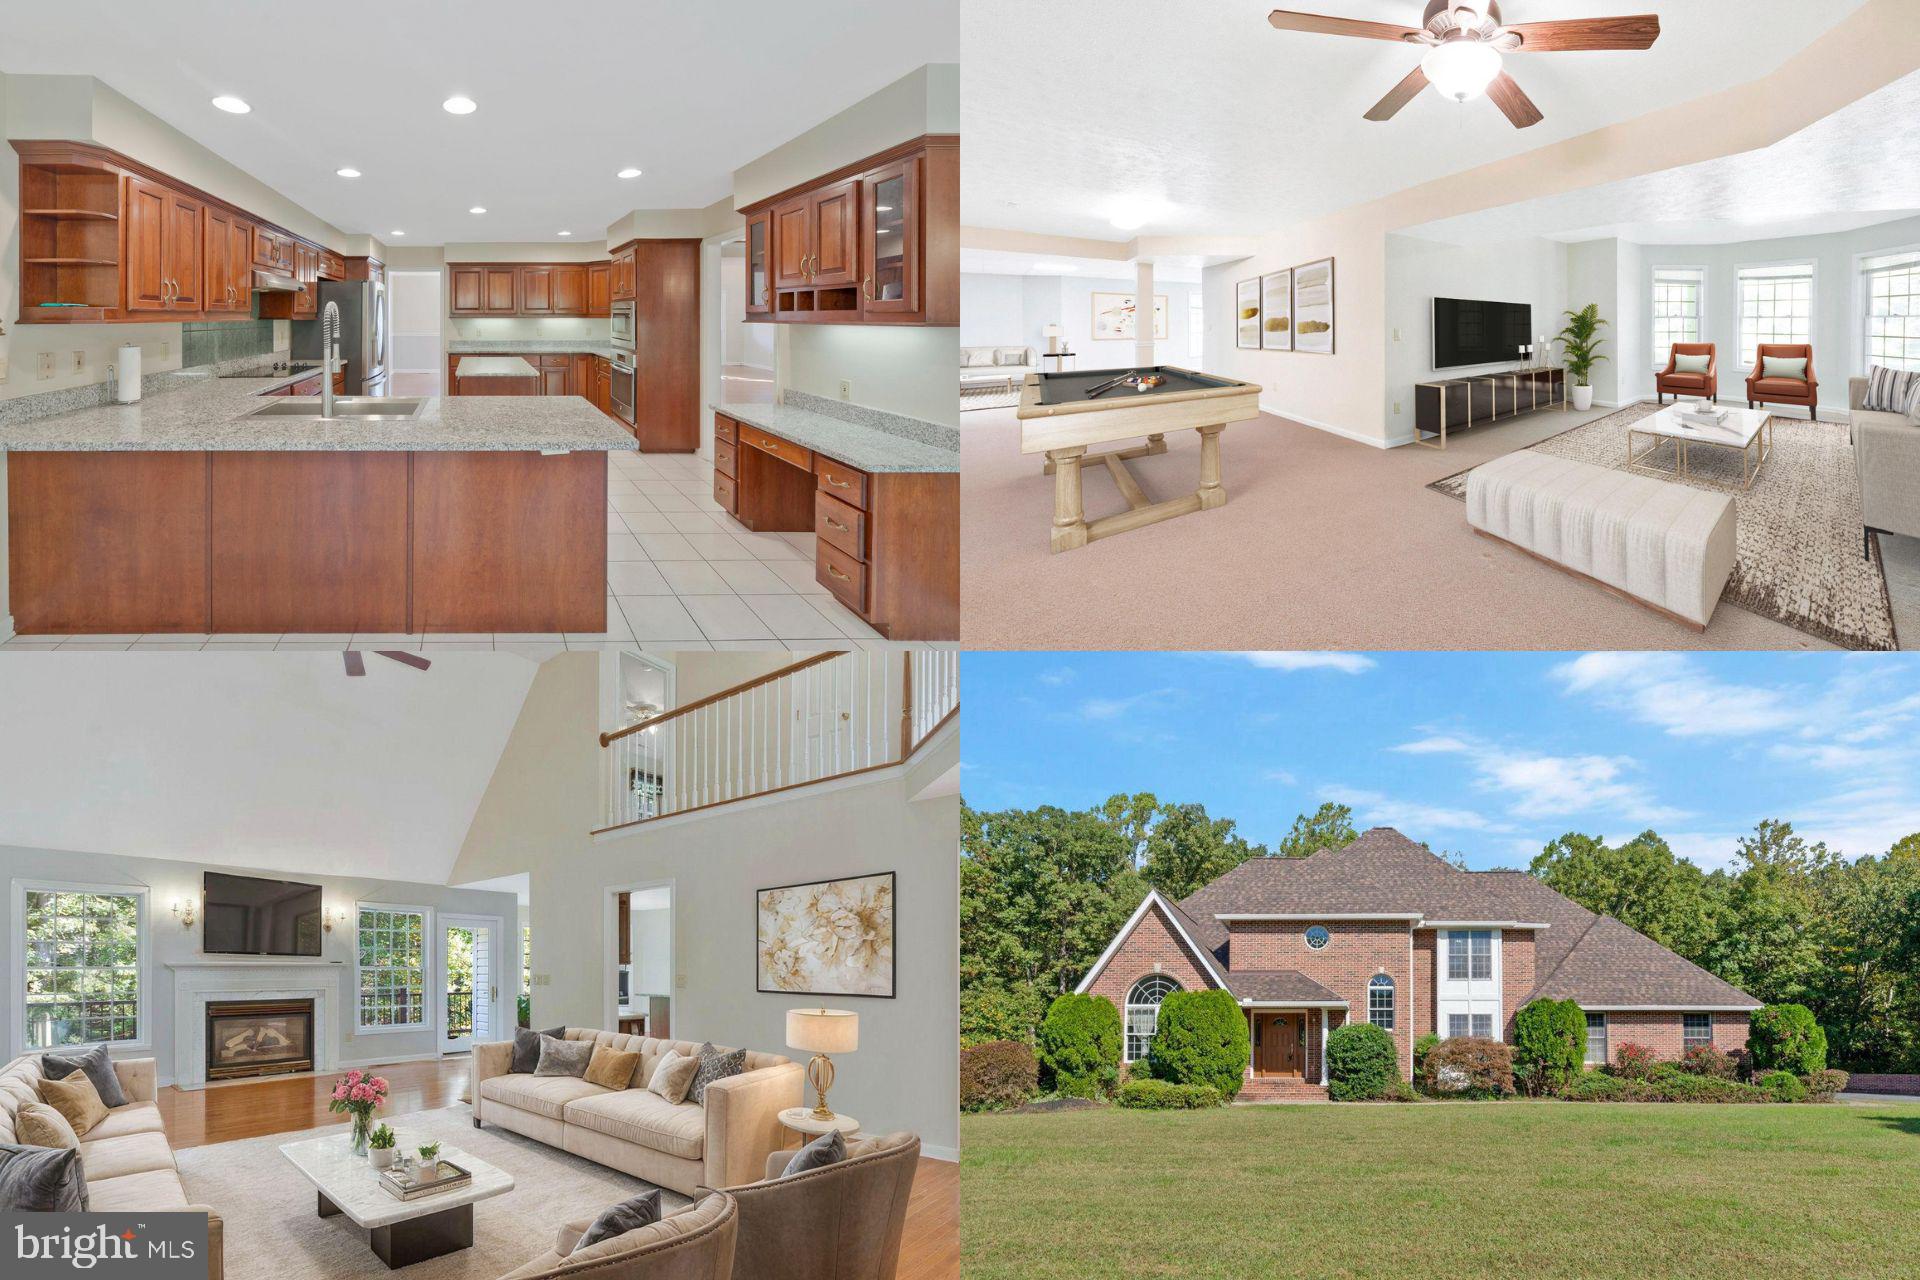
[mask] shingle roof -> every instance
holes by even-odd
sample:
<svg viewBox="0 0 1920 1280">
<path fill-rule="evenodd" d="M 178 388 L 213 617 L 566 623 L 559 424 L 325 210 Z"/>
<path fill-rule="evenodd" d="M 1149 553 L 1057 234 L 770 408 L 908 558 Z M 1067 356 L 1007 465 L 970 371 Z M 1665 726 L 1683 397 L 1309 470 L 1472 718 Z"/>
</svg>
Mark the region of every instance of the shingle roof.
<svg viewBox="0 0 1920 1280">
<path fill-rule="evenodd" d="M 1537 986 L 1532 996 L 1574 1000 L 1585 1008 L 1672 1006 L 1759 1008 L 1762 1003 L 1608 915 L 1597 916 L 1561 962 Z"/>
<path fill-rule="evenodd" d="M 1259 1001 L 1299 1001 L 1345 1003 L 1338 994 L 1295 970 L 1248 971 L 1241 970 L 1228 973 L 1232 993 L 1237 999 Z"/>
</svg>

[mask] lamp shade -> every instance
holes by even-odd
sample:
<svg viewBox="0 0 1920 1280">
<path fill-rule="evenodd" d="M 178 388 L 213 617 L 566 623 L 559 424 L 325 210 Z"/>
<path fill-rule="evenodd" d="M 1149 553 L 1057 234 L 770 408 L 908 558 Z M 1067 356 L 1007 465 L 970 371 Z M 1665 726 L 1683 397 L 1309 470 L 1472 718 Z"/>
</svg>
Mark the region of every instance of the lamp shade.
<svg viewBox="0 0 1920 1280">
<path fill-rule="evenodd" d="M 1454 40 L 1433 47 L 1420 64 L 1427 78 L 1441 94 L 1458 102 L 1465 102 L 1479 97 L 1502 68 L 1502 59 L 1497 51 L 1485 44 L 1466 40 Z"/>
<path fill-rule="evenodd" d="M 1049 323 L 1044 328 L 1043 332 L 1044 336 L 1051 338 L 1055 338 L 1063 336 L 1063 329 L 1058 323 Z"/>
<path fill-rule="evenodd" d="M 851 1011 L 822 1009 L 792 1009 L 786 1013 L 786 1040 L 788 1047 L 806 1052 L 831 1054 L 852 1052 L 858 1048 L 858 1015 Z"/>
</svg>

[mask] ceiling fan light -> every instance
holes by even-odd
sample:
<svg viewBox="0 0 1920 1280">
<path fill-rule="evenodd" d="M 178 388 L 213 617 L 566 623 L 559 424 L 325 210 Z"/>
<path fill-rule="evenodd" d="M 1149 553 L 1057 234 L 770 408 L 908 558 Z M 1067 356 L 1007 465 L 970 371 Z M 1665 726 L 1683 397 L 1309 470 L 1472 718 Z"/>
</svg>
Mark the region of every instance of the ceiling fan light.
<svg viewBox="0 0 1920 1280">
<path fill-rule="evenodd" d="M 1498 51 L 1478 41 L 1454 40 L 1434 47 L 1422 61 L 1422 69 L 1427 78 L 1441 94 L 1458 102 L 1466 102 L 1481 96 L 1491 82 L 1501 72 L 1502 60 Z"/>
</svg>

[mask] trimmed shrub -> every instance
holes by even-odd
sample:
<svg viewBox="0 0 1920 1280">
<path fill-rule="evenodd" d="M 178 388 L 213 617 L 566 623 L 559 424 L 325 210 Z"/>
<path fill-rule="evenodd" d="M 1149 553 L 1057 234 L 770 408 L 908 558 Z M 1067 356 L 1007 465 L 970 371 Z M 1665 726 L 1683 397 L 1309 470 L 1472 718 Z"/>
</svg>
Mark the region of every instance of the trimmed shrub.
<svg viewBox="0 0 1920 1280">
<path fill-rule="evenodd" d="M 1786 1070 L 1773 1070 L 1763 1074 L 1758 1082 L 1760 1088 L 1778 1102 L 1803 1102 L 1808 1095 L 1808 1090 L 1799 1077 Z"/>
<path fill-rule="evenodd" d="M 1558 1096 L 1570 1101 L 1597 1101 L 1743 1104 L 1770 1102 L 1774 1099 L 1763 1089 L 1732 1080 L 1694 1074 L 1680 1069 L 1672 1064 L 1663 1064 L 1644 1079 L 1627 1079 L 1598 1070 L 1585 1072 L 1569 1081 Z"/>
<path fill-rule="evenodd" d="M 1052 1075 L 1055 1091 L 1070 1097 L 1096 1098 L 1110 1095 L 1116 1084 L 1121 1054 L 1121 1015 L 1111 1001 L 1101 996 L 1068 993 L 1055 998 L 1039 1028 L 1040 1057 Z"/>
<path fill-rule="evenodd" d="M 1709 1045 L 1704 1046 L 1696 1045 L 1684 1051 L 1680 1064 L 1682 1069 L 1692 1074 L 1714 1078 L 1732 1080 L 1736 1073 L 1736 1065 L 1733 1057 Z"/>
<path fill-rule="evenodd" d="M 1585 1014 L 1574 1001 L 1541 998 L 1530 1002 L 1516 1013 L 1512 1061 L 1514 1078 L 1525 1081 L 1525 1091 L 1535 1096 L 1551 1092 L 1582 1069 L 1586 1038 Z"/>
<path fill-rule="evenodd" d="M 1428 1032 L 1418 1037 L 1415 1042 L 1414 1049 L 1414 1067 L 1417 1076 L 1428 1053 L 1441 1042 L 1441 1038 L 1436 1032 Z"/>
<path fill-rule="evenodd" d="M 1511 1050 L 1501 1041 L 1476 1037 L 1455 1037 L 1443 1041 L 1427 1055 L 1419 1083 L 1430 1094 L 1458 1097 L 1498 1097 L 1514 1091 Z"/>
<path fill-rule="evenodd" d="M 1569 1101 L 1604 1101 L 1623 1100 L 1630 1090 L 1627 1082 L 1602 1071 L 1584 1071 L 1565 1082 L 1558 1091 L 1558 1096 Z"/>
<path fill-rule="evenodd" d="M 1643 1080 L 1651 1076 L 1657 1061 L 1652 1050 L 1647 1046 L 1632 1042 L 1626 1042 L 1617 1047 L 1613 1069 L 1615 1075 L 1628 1080 Z"/>
<path fill-rule="evenodd" d="M 960 1102 L 962 1110 L 971 1112 L 995 1110 L 1022 1105 L 1034 1096 L 1038 1081 L 1038 1063 L 1030 1047 L 1017 1041 L 998 1040 L 962 1049 L 960 1057 Z"/>
<path fill-rule="evenodd" d="M 1221 1105 L 1223 1100 L 1219 1091 L 1210 1085 L 1186 1084 L 1150 1078 L 1130 1080 L 1119 1088 L 1117 1100 L 1121 1107 L 1151 1110 L 1192 1110 L 1212 1108 Z"/>
<path fill-rule="evenodd" d="M 1155 1034 L 1149 1046 L 1148 1062 L 1153 1076 L 1161 1081 L 1212 1086 L 1223 1099 L 1232 1099 L 1240 1091 L 1251 1052 L 1247 1016 L 1229 992 L 1219 989 L 1168 994 L 1160 1005 Z"/>
<path fill-rule="evenodd" d="M 1849 1073 L 1835 1069 L 1829 1069 L 1811 1073 L 1802 1078 L 1810 1100 L 1820 1102 L 1831 1102 L 1835 1095 L 1845 1090 L 1850 1080 Z"/>
<path fill-rule="evenodd" d="M 1809 1009 L 1800 1004 L 1786 1003 L 1766 1006 L 1750 1015 L 1749 1047 L 1756 1072 L 1784 1071 L 1797 1076 L 1825 1070 L 1827 1063 L 1827 1037 Z"/>
<path fill-rule="evenodd" d="M 1332 1031 L 1327 1038 L 1325 1050 L 1330 1098 L 1337 1101 L 1358 1101 L 1389 1096 L 1394 1088 L 1405 1083 L 1398 1068 L 1397 1049 L 1391 1035 L 1380 1027 L 1367 1023 L 1347 1023 Z"/>
</svg>

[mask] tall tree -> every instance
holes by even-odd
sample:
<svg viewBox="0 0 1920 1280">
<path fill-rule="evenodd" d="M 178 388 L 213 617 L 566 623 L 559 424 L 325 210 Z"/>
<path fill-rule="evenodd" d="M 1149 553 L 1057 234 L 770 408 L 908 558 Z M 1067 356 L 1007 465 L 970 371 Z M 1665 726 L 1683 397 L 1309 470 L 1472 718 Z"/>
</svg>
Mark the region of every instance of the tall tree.
<svg viewBox="0 0 1920 1280">
<path fill-rule="evenodd" d="M 1183 898 L 1250 858 L 1269 856 L 1265 846 L 1254 844 L 1236 834 L 1234 820 L 1209 818 L 1202 804 L 1160 805 L 1159 817 L 1146 837 L 1147 856 L 1142 874 L 1147 883 L 1172 898 Z"/>
<path fill-rule="evenodd" d="M 1159 801 L 1151 791 L 1129 794 L 1122 793 L 1111 796 L 1099 809 L 1100 815 L 1127 843 L 1131 852 L 1131 864 L 1136 871 L 1141 869 L 1146 859 L 1148 833 L 1159 811 Z"/>
<path fill-rule="evenodd" d="M 1358 834 L 1353 825 L 1351 807 L 1324 801 L 1313 815 L 1298 814 L 1288 833 L 1279 842 L 1275 852 L 1279 856 L 1294 858 L 1306 857 L 1324 848 L 1343 846 L 1356 838 Z"/>
<path fill-rule="evenodd" d="M 1618 846 L 1608 846 L 1601 838 L 1572 831 L 1547 844 L 1530 864 L 1530 872 L 1559 892 L 1595 912 L 1610 915 L 1686 957 L 1696 959 L 1703 954 L 1713 934 L 1714 904 L 1699 868 L 1677 856 L 1660 836 L 1649 830 Z"/>
</svg>

